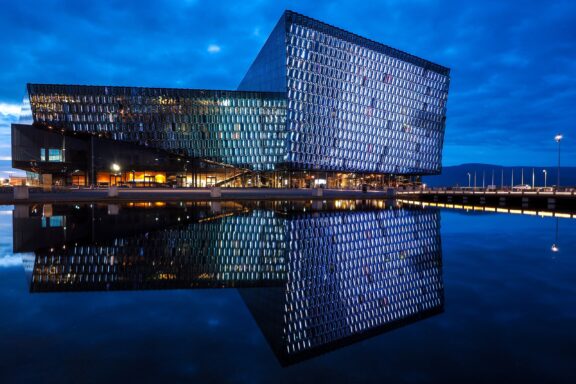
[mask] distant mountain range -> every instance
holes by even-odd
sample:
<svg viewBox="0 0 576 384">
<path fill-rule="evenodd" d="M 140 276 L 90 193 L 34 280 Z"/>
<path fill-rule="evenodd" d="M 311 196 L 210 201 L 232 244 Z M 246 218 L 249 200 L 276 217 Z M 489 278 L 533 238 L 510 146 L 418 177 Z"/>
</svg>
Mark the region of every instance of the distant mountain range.
<svg viewBox="0 0 576 384">
<path fill-rule="evenodd" d="M 487 164 L 479 164 L 473 163 L 454 166 L 449 166 L 443 167 L 441 175 L 435 176 L 427 176 L 423 177 L 423 182 L 432 187 L 439 187 L 468 186 L 468 173 L 470 173 L 470 184 L 474 187 L 474 178 L 476 175 L 476 187 L 482 187 L 484 177 L 484 186 L 492 185 L 492 176 L 494 173 L 494 184 L 499 187 L 502 181 L 502 170 L 504 173 L 504 186 L 510 186 L 512 181 L 512 170 L 514 173 L 513 181 L 514 185 L 520 185 L 522 182 L 522 169 L 524 173 L 523 180 L 524 184 L 532 185 L 532 172 L 534 169 L 534 174 L 535 186 L 544 186 L 544 174 L 543 170 L 547 170 L 547 177 L 546 184 L 549 186 L 556 185 L 557 179 L 557 167 L 553 166 L 549 167 L 515 166 L 502 166 Z M 560 186 L 576 186 L 576 167 L 561 167 L 560 172 Z"/>
</svg>

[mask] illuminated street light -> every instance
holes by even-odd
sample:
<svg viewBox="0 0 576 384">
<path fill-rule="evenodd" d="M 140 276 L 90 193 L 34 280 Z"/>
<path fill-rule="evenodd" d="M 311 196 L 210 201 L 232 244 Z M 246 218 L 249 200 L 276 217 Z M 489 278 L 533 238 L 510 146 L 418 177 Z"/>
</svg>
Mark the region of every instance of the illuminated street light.
<svg viewBox="0 0 576 384">
<path fill-rule="evenodd" d="M 547 170 L 545 169 L 543 170 L 544 176 L 544 188 L 546 188 L 547 184 Z"/>
<path fill-rule="evenodd" d="M 471 173 L 469 172 L 466 174 L 468 175 L 469 183 L 469 189 L 471 186 Z"/>
<path fill-rule="evenodd" d="M 557 134 L 554 138 L 555 140 L 558 144 L 558 161 L 557 178 L 557 182 L 556 189 L 557 191 L 560 187 L 560 145 L 562 138 L 563 140 L 563 135 L 561 134 Z"/>
<path fill-rule="evenodd" d="M 121 168 L 120 167 L 118 164 L 114 163 L 111 166 L 112 171 L 117 172 L 119 172 Z"/>
</svg>

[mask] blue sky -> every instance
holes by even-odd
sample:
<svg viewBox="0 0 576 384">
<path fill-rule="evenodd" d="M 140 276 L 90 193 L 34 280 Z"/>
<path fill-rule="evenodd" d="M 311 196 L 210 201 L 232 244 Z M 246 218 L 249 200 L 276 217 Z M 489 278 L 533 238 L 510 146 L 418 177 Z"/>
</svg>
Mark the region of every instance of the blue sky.
<svg viewBox="0 0 576 384">
<path fill-rule="evenodd" d="M 553 139 L 556 132 L 564 133 L 562 164 L 576 166 L 576 1 L 528 1 L 399 0 L 377 1 L 261 1 L 144 0 L 98 1 L 64 0 L 16 1 L 4 0 L 0 5 L 0 34 L 2 38 L 0 68 L 0 159 L 10 159 L 10 140 L 9 123 L 16 118 L 26 82 L 224 89 L 235 89 L 284 9 L 290 9 L 449 67 L 452 71 L 443 165 L 477 162 L 507 165 L 552 165 L 556 163 L 556 144 Z"/>
</svg>

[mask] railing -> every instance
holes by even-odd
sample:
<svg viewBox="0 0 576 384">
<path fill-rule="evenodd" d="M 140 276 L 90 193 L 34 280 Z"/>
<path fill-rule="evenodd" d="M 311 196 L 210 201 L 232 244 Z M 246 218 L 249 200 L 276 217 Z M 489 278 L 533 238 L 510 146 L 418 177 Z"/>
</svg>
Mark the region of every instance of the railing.
<svg viewBox="0 0 576 384">
<path fill-rule="evenodd" d="M 220 181 L 214 184 L 215 187 L 219 187 L 240 177 L 253 172 L 249 170 L 246 170 L 239 173 Z"/>
</svg>

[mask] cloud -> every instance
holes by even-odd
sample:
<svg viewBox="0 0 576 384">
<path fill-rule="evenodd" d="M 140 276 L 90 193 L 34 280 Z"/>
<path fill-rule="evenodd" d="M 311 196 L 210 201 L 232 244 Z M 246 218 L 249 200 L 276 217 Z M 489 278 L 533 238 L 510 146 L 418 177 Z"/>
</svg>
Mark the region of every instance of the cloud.
<svg viewBox="0 0 576 384">
<path fill-rule="evenodd" d="M 19 116 L 21 107 L 20 104 L 17 104 L 0 102 L 0 160 L 11 160 L 10 152 L 11 150 L 11 141 L 10 137 L 11 133 L 11 124 L 18 121 Z"/>
<path fill-rule="evenodd" d="M 0 104 L 0 113 L 1 115 L 17 117 L 20 113 L 21 107 L 19 104 L 1 103 Z"/>
<path fill-rule="evenodd" d="M 214 44 L 210 44 L 207 48 L 207 52 L 211 53 L 212 54 L 217 53 L 221 51 L 221 47 L 218 45 Z"/>
<path fill-rule="evenodd" d="M 0 113 L 0 131 L 8 132 L 11 119 L 19 105 L 27 82 L 75 84 L 97 84 L 220 89 L 235 89 L 284 10 L 288 8 L 402 50 L 452 68 L 445 142 L 445 162 L 454 164 L 475 154 L 477 162 L 509 164 L 533 162 L 554 163 L 554 143 L 548 140 L 559 128 L 566 132 L 565 158 L 568 165 L 576 165 L 576 146 L 568 144 L 576 134 L 573 127 L 576 120 L 576 76 L 576 47 L 571 38 L 576 32 L 573 16 L 576 12 L 576 2 L 568 0 L 547 1 L 537 0 L 529 7 L 521 0 L 506 1 L 488 0 L 480 3 L 452 0 L 359 2 L 350 0 L 303 2 L 250 0 L 240 3 L 230 0 L 207 3 L 164 0 L 154 1 L 148 7 L 136 0 L 88 2 L 31 0 L 26 2 L 6 2 L 0 15 L 0 34 L 12 37 L 2 43 L 2 55 L 12 59 L 0 61 L 0 103 L 8 114 Z M 0 148 L 0 156 L 10 155 L 6 149 Z M 540 156 L 533 156 L 537 148 Z"/>
<path fill-rule="evenodd" d="M 6 255 L 1 257 L 0 258 L 0 268 L 8 268 L 13 267 L 22 266 L 22 260 L 20 256 L 10 255 Z"/>
</svg>

